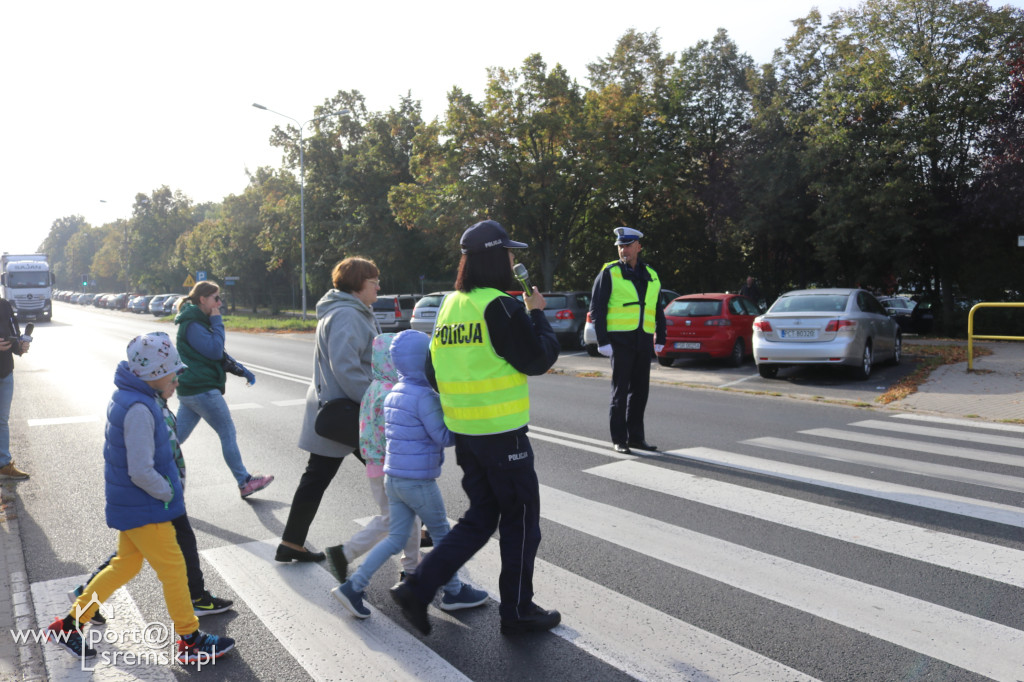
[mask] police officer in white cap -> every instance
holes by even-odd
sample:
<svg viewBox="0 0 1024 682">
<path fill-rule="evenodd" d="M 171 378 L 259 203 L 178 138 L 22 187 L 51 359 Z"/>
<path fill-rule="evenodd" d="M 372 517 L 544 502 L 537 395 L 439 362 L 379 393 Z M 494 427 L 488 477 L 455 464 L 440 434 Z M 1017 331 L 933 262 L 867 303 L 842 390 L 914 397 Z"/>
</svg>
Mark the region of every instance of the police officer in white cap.
<svg viewBox="0 0 1024 682">
<path fill-rule="evenodd" d="M 590 311 L 596 329 L 599 351 L 612 359 L 612 390 L 610 408 L 610 430 L 614 451 L 628 455 L 632 448 L 643 450 L 658 449 L 646 441 L 644 416 L 649 390 L 650 365 L 656 351 L 660 351 L 665 342 L 666 324 L 664 313 L 658 303 L 661 286 L 657 273 L 640 258 L 642 231 L 627 227 L 614 228 L 619 259 L 605 264 L 594 281 Z"/>
</svg>

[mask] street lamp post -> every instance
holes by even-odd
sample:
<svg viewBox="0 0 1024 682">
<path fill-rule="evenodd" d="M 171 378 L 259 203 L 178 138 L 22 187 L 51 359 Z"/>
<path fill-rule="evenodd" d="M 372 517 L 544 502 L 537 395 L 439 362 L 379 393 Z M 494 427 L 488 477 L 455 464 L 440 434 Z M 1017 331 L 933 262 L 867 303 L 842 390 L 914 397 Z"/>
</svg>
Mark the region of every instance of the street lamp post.
<svg viewBox="0 0 1024 682">
<path fill-rule="evenodd" d="M 304 155 L 303 132 L 305 126 L 315 121 L 335 115 L 344 115 L 351 112 L 347 109 L 331 112 L 310 119 L 303 123 L 294 118 L 268 108 L 258 103 L 253 103 L 252 107 L 271 112 L 295 122 L 298 126 L 300 135 L 298 143 L 300 154 L 300 230 L 301 264 L 302 314 L 302 320 L 307 320 L 306 271 L 306 259 L 304 213 Z"/>
</svg>

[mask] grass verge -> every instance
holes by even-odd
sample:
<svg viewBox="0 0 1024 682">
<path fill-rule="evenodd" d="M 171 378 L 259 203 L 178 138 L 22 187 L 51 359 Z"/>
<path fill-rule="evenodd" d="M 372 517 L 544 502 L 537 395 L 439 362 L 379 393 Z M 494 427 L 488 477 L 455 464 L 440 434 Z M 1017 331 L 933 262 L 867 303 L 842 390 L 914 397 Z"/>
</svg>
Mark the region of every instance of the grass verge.
<svg viewBox="0 0 1024 682">
<path fill-rule="evenodd" d="M 224 326 L 226 330 L 251 332 L 276 332 L 280 333 L 295 332 L 311 332 L 315 330 L 317 322 L 315 315 L 306 320 L 296 317 L 260 315 L 231 314 L 223 317 Z M 174 315 L 162 317 L 161 321 L 173 323 Z"/>
<path fill-rule="evenodd" d="M 957 345 L 913 345 L 913 352 L 906 355 L 916 358 L 918 362 L 917 366 L 913 372 L 899 380 L 884 393 L 875 399 L 877 403 L 887 404 L 903 399 L 917 392 L 919 385 L 927 380 L 932 371 L 941 366 L 967 362 L 967 350 L 965 346 Z M 974 346 L 974 358 L 993 354 L 991 350 L 982 347 Z M 909 346 L 904 345 L 905 354 Z"/>
</svg>

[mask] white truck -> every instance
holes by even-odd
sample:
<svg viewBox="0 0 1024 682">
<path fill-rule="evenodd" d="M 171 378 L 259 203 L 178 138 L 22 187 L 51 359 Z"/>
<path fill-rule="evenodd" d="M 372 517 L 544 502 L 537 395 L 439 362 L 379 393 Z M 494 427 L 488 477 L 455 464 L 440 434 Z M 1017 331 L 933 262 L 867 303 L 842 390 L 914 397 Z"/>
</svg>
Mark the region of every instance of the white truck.
<svg viewBox="0 0 1024 682">
<path fill-rule="evenodd" d="M 28 319 L 49 321 L 52 317 L 52 287 L 54 280 L 46 254 L 9 254 L 5 252 L 0 257 L 0 295 L 10 303 L 19 321 Z"/>
</svg>

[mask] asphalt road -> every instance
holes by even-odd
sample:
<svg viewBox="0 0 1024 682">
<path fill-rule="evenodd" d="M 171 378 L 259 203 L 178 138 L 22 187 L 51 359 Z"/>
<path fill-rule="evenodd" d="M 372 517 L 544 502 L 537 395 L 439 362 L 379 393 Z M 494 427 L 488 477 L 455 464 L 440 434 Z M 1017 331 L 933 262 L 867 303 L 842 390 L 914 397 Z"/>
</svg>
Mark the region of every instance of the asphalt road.
<svg viewBox="0 0 1024 682">
<path fill-rule="evenodd" d="M 542 489 L 542 540 L 536 583 L 538 604 L 563 611 L 563 625 L 551 634 L 509 639 L 498 634 L 497 603 L 451 615 L 432 608 L 433 635 L 412 635 L 386 593 L 397 577 L 397 561 L 383 566 L 366 593 L 375 614 L 367 621 L 354 621 L 327 593 L 334 583 L 320 566 L 282 566 L 266 559 L 281 533 L 306 456 L 295 445 L 311 363 L 311 336 L 228 333 L 228 351 L 259 377 L 254 388 L 229 375 L 227 392 L 247 468 L 278 477 L 266 491 L 240 501 L 212 430 L 202 423 L 183 447 L 189 469 L 186 499 L 211 591 L 236 600 L 235 612 L 203 618 L 203 628 L 238 639 L 238 648 L 202 672 L 206 680 L 382 679 L 567 680 L 670 679 L 821 680 L 929 680 L 1024 679 L 1024 498 L 1024 429 L 968 427 L 829 403 L 767 396 L 763 391 L 869 400 L 909 367 L 887 368 L 868 383 L 816 372 L 767 383 L 750 364 L 734 370 L 690 361 L 651 369 L 656 379 L 647 413 L 648 438 L 665 452 L 651 456 L 620 457 L 607 444 L 607 379 L 573 375 L 601 372 L 600 361 L 566 353 L 556 367 L 568 373 L 531 378 L 531 432 Z M 132 335 L 170 326 L 146 317 L 58 304 L 54 323 L 37 326 L 32 352 L 18 364 L 11 442 L 21 444 L 17 460 L 33 473 L 18 489 L 22 538 L 37 617 L 43 625 L 68 608 L 64 593 L 115 550 L 116 534 L 103 523 L 102 420 L 115 365 Z M 344 541 L 374 511 L 360 464 L 349 458 L 325 497 L 307 544 L 318 548 Z M 158 581 L 147 566 L 113 606 L 112 633 L 167 619 Z M 497 595 L 496 558 L 490 549 L 468 566 L 470 580 Z M 451 519 L 466 506 L 452 456 L 440 480 Z M 76 662 L 52 645 L 45 647 L 50 679 L 72 679 Z M 149 667 L 147 680 L 188 675 L 170 665 Z M 739 382 L 756 393 L 693 388 Z M 124 663 L 96 671 L 93 679 L 116 679 Z M 120 642 L 100 645 L 102 652 L 118 650 Z"/>
</svg>

